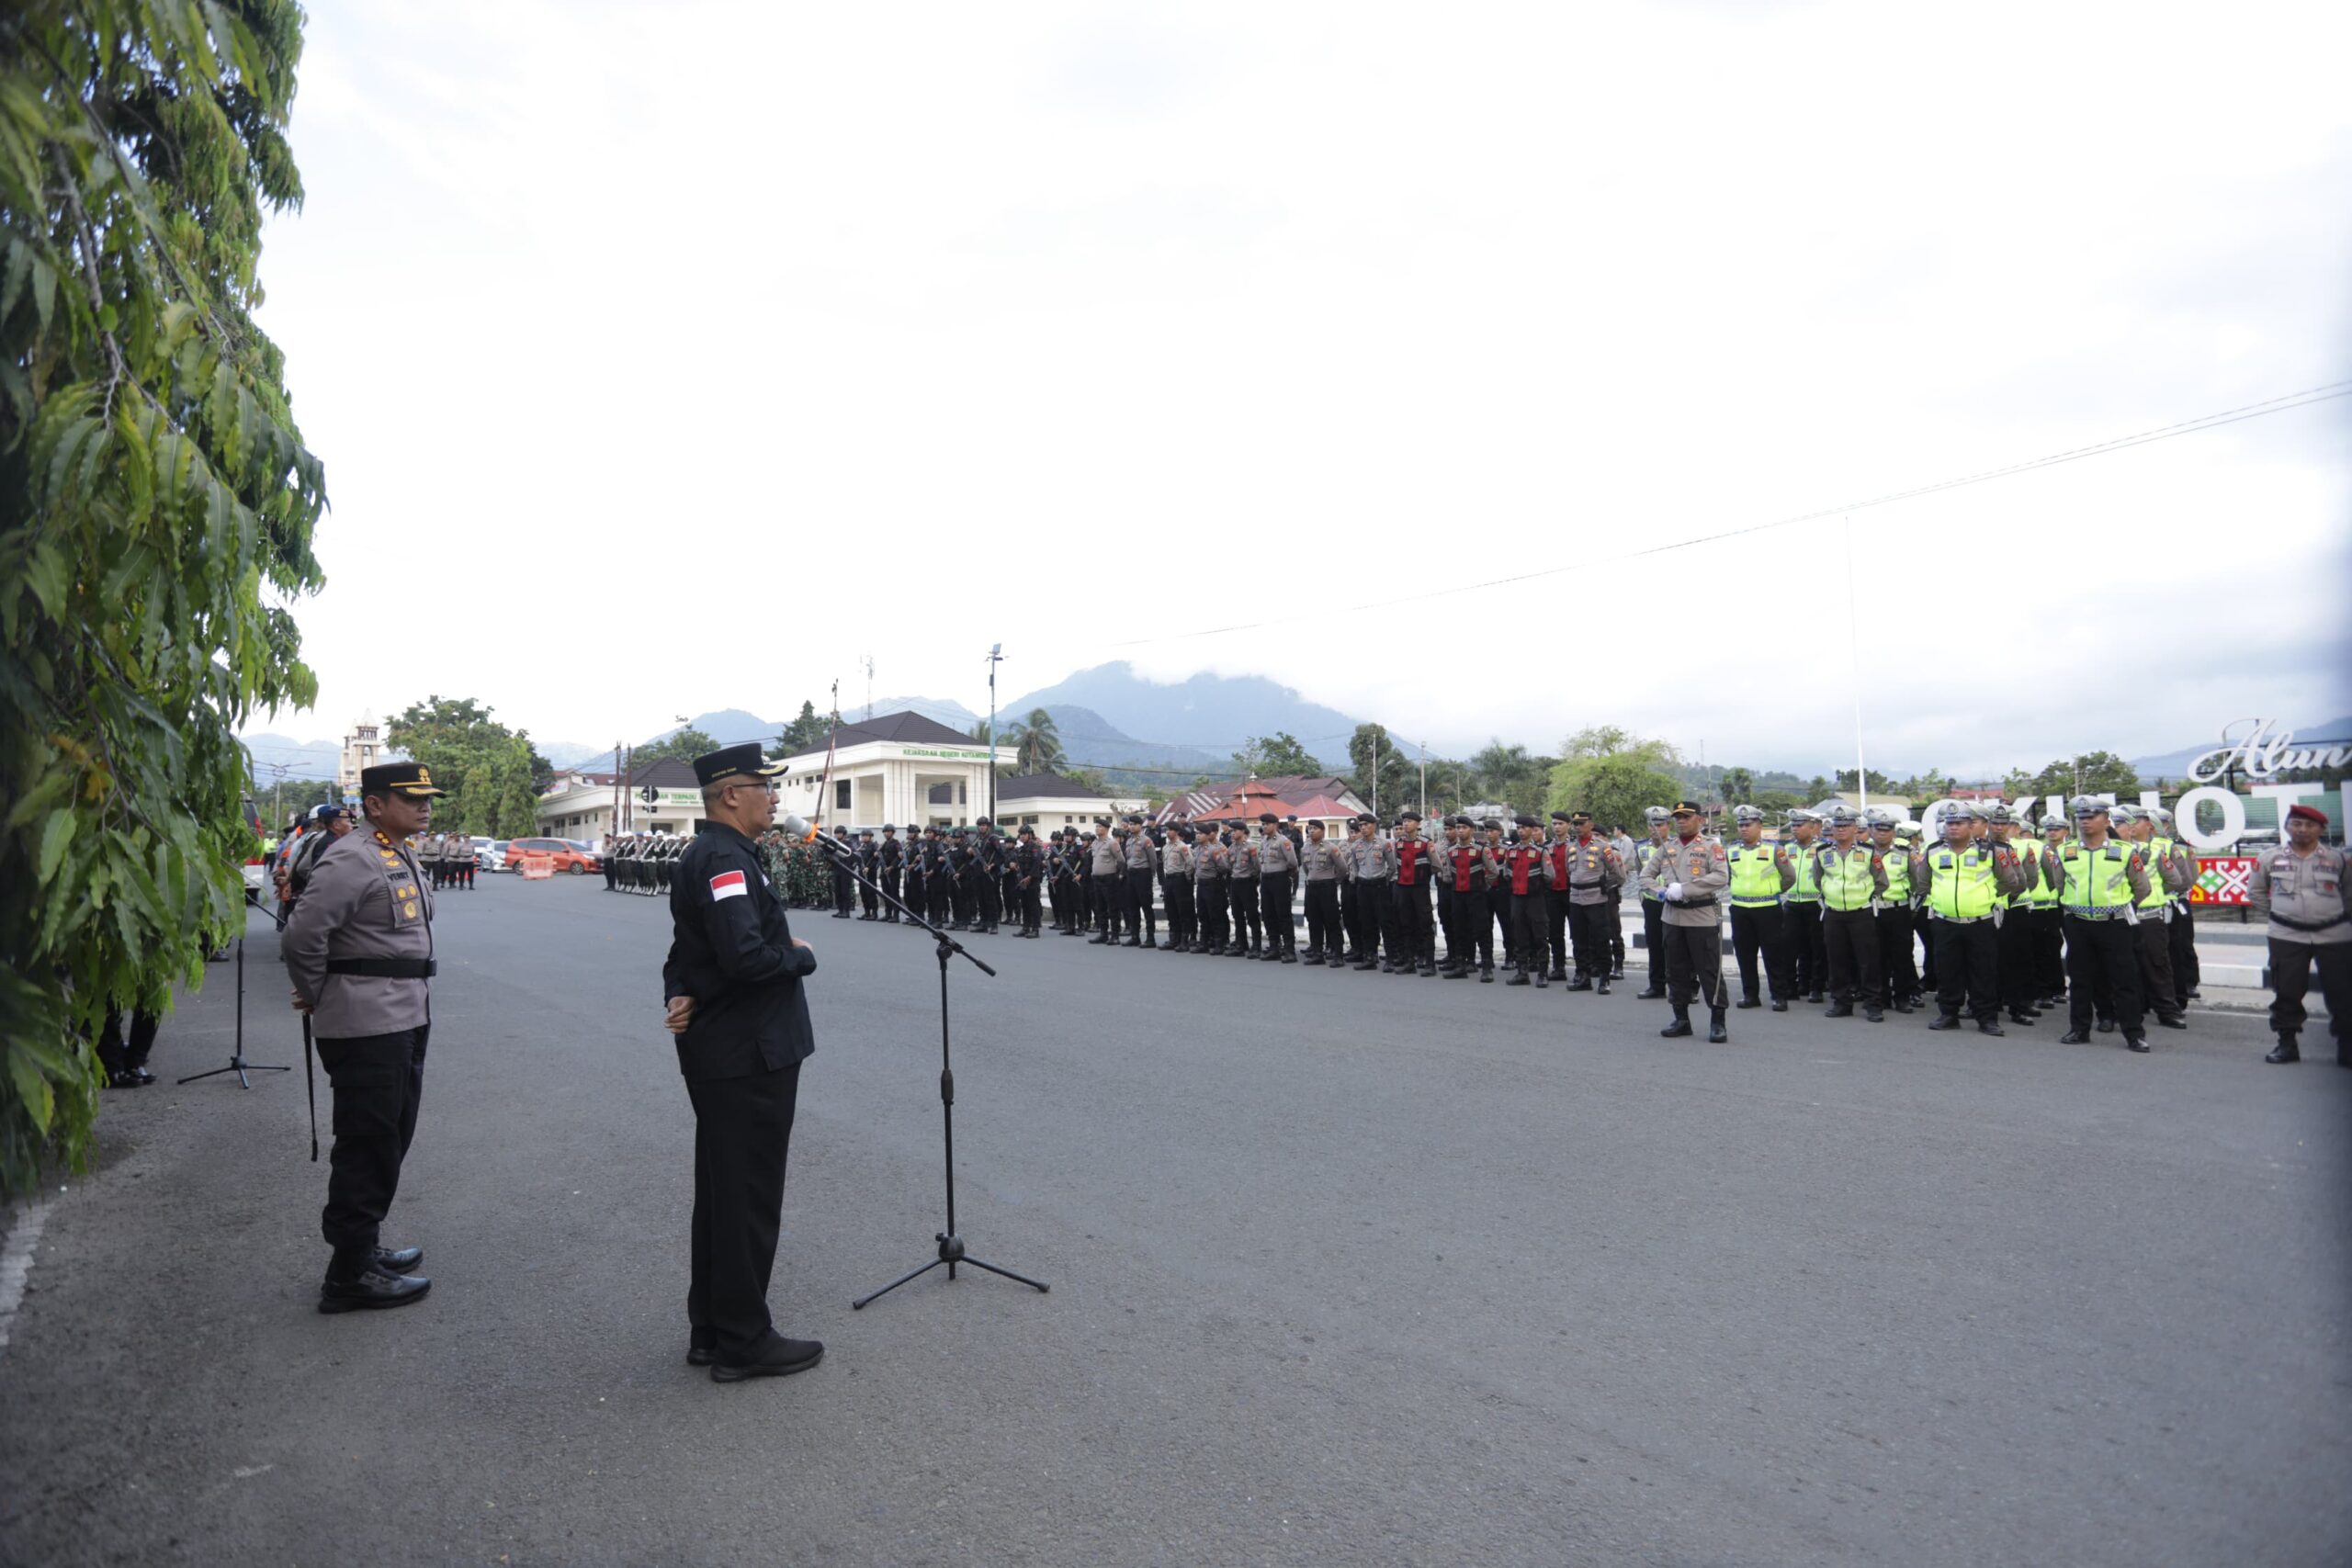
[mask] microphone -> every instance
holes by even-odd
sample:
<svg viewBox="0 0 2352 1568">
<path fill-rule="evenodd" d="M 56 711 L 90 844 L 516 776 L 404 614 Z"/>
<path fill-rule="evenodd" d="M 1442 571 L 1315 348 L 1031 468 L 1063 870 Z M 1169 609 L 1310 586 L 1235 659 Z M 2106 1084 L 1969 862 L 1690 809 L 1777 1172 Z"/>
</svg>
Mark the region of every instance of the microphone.
<svg viewBox="0 0 2352 1568">
<path fill-rule="evenodd" d="M 831 849 L 854 853 L 854 847 L 795 814 L 786 813 L 776 825 L 788 837 L 797 839 L 804 842 L 819 842 Z"/>
</svg>

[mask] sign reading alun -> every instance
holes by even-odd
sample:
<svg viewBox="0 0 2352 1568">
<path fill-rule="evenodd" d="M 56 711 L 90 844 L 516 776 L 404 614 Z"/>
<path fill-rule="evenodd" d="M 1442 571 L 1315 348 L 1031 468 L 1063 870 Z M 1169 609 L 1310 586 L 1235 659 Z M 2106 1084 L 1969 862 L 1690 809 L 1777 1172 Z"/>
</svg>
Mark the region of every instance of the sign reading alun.
<svg viewBox="0 0 2352 1568">
<path fill-rule="evenodd" d="M 2274 736 L 2269 733 L 2270 720 L 2255 718 L 2245 738 L 2199 756 L 2186 768 L 2188 780 L 2200 785 L 2221 780 L 2233 766 L 2257 780 L 2268 780 L 2280 772 L 2340 767 L 2352 761 L 2352 743 L 2299 748 L 2293 745 L 2294 732 L 2287 729 Z M 2225 739 L 2233 725 L 2223 729 Z"/>
</svg>

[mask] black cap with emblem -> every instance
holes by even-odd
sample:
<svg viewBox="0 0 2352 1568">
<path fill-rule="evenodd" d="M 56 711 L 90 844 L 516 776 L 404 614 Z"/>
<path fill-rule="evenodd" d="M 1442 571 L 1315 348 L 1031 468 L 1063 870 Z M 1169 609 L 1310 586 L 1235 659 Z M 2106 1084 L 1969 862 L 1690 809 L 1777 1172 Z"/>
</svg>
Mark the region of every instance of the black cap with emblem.
<svg viewBox="0 0 2352 1568">
<path fill-rule="evenodd" d="M 422 762 L 407 761 L 381 764 L 362 770 L 361 794 L 380 798 L 395 793 L 409 798 L 430 798 L 445 795 L 447 792 L 434 785 L 427 769 Z"/>
<path fill-rule="evenodd" d="M 692 764 L 699 785 L 706 787 L 735 778 L 773 777 L 785 771 L 785 763 L 767 764 L 763 762 L 761 747 L 758 742 L 742 742 L 696 757 Z"/>
</svg>

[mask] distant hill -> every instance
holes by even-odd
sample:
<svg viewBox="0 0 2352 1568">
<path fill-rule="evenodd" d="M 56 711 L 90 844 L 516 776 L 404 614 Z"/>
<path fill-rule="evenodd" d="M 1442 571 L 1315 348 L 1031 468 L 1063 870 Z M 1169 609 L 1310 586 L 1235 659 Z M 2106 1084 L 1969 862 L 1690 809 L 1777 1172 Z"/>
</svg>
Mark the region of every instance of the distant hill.
<svg viewBox="0 0 2352 1568">
<path fill-rule="evenodd" d="M 334 779 L 340 768 L 341 740 L 300 741 L 277 733 L 257 733 L 240 738 L 251 754 L 253 772 L 257 781 L 266 784 L 278 776 L 273 767 L 283 764 L 287 779 Z"/>
<path fill-rule="evenodd" d="M 1146 742 L 1133 739 L 1091 708 L 1068 704 L 1046 704 L 1068 759 L 1071 765 L 1114 770 L 1125 767 L 1181 773 L 1188 777 L 1203 773 L 1216 774 L 1229 770 L 1230 750 L 1216 754 L 1201 748 Z M 1012 716 L 1015 720 L 1037 705 L 1025 702 Z"/>
<path fill-rule="evenodd" d="M 1207 758 L 1219 767 L 1250 738 L 1287 731 L 1327 767 L 1345 764 L 1347 740 L 1359 720 L 1339 710 L 1307 701 L 1295 691 L 1263 676 L 1224 677 L 1202 672 L 1182 682 L 1163 683 L 1146 680 L 1123 660 L 1080 671 L 1059 682 L 1002 704 L 999 713 L 1018 716 L 1038 705 L 1055 712 L 1059 726 L 1063 708 L 1078 710 L 1132 746 L 1165 749 Z"/>
<path fill-rule="evenodd" d="M 2144 784 L 2154 784 L 2185 777 L 2188 765 L 2198 758 L 2221 748 L 2223 743 L 2218 734 L 2211 739 L 2169 752 L 2130 760 Z M 2274 724 L 2267 727 L 2266 733 L 2276 737 L 2290 727 L 2299 742 L 2352 741 L 2352 716 L 2323 724 L 2283 727 Z"/>
<path fill-rule="evenodd" d="M 874 698 L 871 706 L 872 715 L 878 716 L 903 711 L 911 711 L 967 734 L 983 720 L 984 716 L 952 699 L 937 699 L 921 696 L 895 696 Z M 858 722 L 868 715 L 868 705 L 862 700 L 853 705 L 845 702 L 842 710 L 844 722 Z M 1000 711 L 1000 723 L 1005 722 Z"/>
</svg>

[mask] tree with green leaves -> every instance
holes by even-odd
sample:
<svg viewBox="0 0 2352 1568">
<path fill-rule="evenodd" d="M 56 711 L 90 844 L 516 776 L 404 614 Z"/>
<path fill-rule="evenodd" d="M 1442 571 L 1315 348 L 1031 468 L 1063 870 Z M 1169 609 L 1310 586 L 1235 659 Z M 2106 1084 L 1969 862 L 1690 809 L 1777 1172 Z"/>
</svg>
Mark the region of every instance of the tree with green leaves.
<svg viewBox="0 0 2352 1568">
<path fill-rule="evenodd" d="M 2052 761 L 2028 782 L 2028 788 L 2011 788 L 2018 777 L 2014 773 L 2005 784 L 2013 799 L 2033 795 L 2112 794 L 2121 798 L 2135 798 L 2141 786 L 2136 768 L 2119 755 L 2101 750 Z"/>
<path fill-rule="evenodd" d="M 1684 792 L 1675 777 L 1650 765 L 1638 752 L 1630 750 L 1561 761 L 1552 768 L 1546 803 L 1549 809 L 1589 811 L 1597 820 L 1639 830 L 1646 807 L 1669 805 Z"/>
<path fill-rule="evenodd" d="M 765 761 L 774 761 L 807 752 L 823 745 L 831 730 L 831 718 L 817 712 L 812 701 L 804 699 L 798 716 L 785 727 L 775 744 L 765 751 Z"/>
<path fill-rule="evenodd" d="M 323 583 L 311 536 L 325 502 L 323 470 L 295 428 L 279 352 L 254 323 L 264 210 L 299 207 L 302 186 L 284 135 L 301 45 L 301 9 L 290 0 L 12 0 L 0 25 L 0 1193 L 24 1189 L 51 1152 L 80 1168 L 97 1105 L 98 1069 L 89 1042 L 111 1005 L 166 1006 L 172 982 L 200 983 L 205 952 L 241 921 L 246 760 L 235 734 L 258 711 L 308 706 L 316 694 L 289 605 Z"/>
<path fill-rule="evenodd" d="M 426 767 L 435 784 L 450 793 L 435 806 L 434 825 L 436 831 L 458 831 L 505 839 L 530 833 L 537 828 L 537 768 L 545 762 L 533 750 L 527 737 L 493 719 L 492 708 L 471 698 L 446 699 L 435 694 L 404 709 L 387 723 L 385 743 Z"/>
<path fill-rule="evenodd" d="M 1752 772 L 1745 767 L 1735 767 L 1724 770 L 1721 780 L 1725 803 L 1735 805 L 1751 802 L 1755 790 L 1755 783 Z"/>
<path fill-rule="evenodd" d="M 1067 758 L 1054 717 L 1045 707 L 1037 707 L 1010 728 L 1007 738 L 1014 747 L 1015 765 L 1021 775 L 1057 772 L 1067 764 Z"/>
<path fill-rule="evenodd" d="M 1242 750 L 1233 753 L 1232 761 L 1237 773 L 1267 776 L 1317 774 L 1321 764 L 1287 731 L 1277 731 L 1272 737 L 1250 737 Z"/>
<path fill-rule="evenodd" d="M 632 767 L 666 760 L 688 761 L 718 749 L 720 744 L 716 739 L 696 728 L 687 726 L 648 744 L 635 748 L 631 753 Z"/>
<path fill-rule="evenodd" d="M 1409 764 L 1384 725 L 1367 723 L 1356 726 L 1347 744 L 1351 772 L 1344 782 L 1367 805 L 1384 797 L 1392 802 L 1399 799 Z"/>
</svg>

